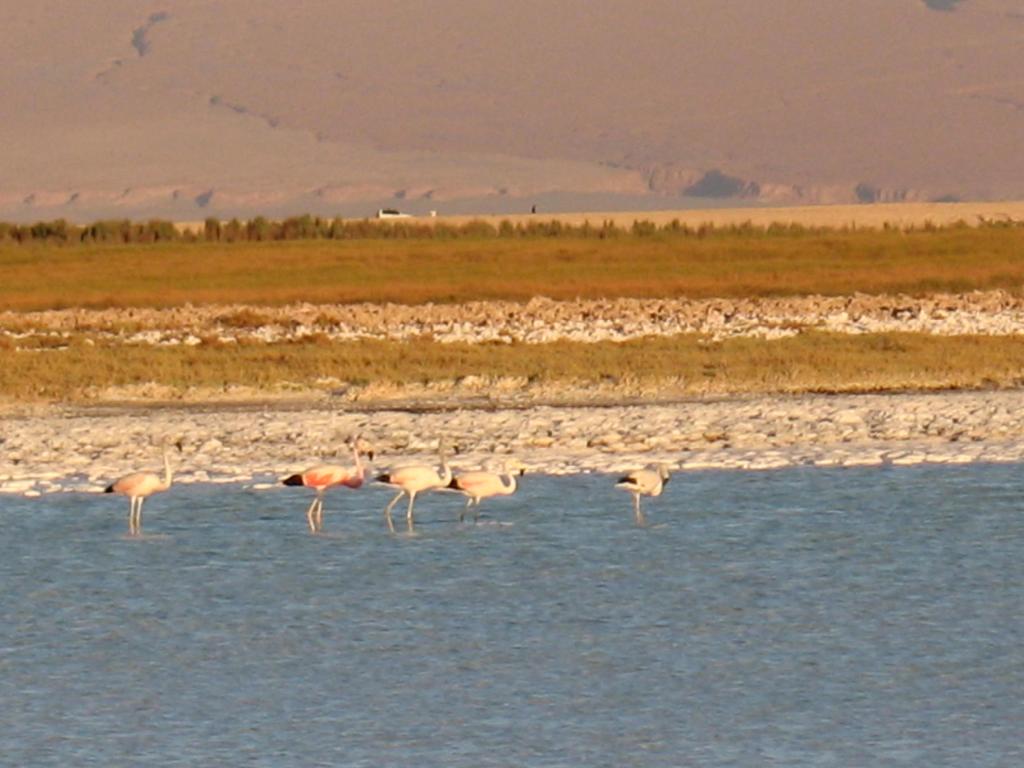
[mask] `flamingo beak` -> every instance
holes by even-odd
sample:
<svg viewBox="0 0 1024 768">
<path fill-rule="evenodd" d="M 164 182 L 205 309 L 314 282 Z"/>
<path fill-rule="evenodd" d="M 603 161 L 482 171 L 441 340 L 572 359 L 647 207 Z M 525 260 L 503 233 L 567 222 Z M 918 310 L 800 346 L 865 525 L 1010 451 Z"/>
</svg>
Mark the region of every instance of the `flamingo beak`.
<svg viewBox="0 0 1024 768">
<path fill-rule="evenodd" d="M 369 460 L 372 461 L 374 460 L 375 453 L 373 450 L 369 450 L 366 454 Z"/>
</svg>

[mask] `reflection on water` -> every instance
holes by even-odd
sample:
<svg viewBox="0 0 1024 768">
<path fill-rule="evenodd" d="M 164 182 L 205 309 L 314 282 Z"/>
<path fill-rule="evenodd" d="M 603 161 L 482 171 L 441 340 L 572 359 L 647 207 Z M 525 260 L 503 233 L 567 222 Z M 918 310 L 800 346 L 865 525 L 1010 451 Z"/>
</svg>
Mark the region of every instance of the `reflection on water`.
<svg viewBox="0 0 1024 768">
<path fill-rule="evenodd" d="M 487 504 L 480 525 L 458 524 L 461 497 L 419 498 L 415 537 L 387 534 L 382 514 L 389 490 L 327 494 L 324 536 L 309 536 L 302 515 L 310 500 L 282 490 L 254 492 L 231 486 L 181 486 L 149 502 L 144 537 L 126 538 L 123 505 L 101 495 L 0 498 L 0 617 L 0 753 L 8 765 L 706 766 L 823 765 L 1000 766 L 1021 764 L 1024 678 L 1024 529 L 1016 466 L 679 473 L 660 498 L 645 504 L 650 528 L 635 527 L 629 497 L 611 488 L 611 476 L 526 477 L 516 496 Z"/>
</svg>

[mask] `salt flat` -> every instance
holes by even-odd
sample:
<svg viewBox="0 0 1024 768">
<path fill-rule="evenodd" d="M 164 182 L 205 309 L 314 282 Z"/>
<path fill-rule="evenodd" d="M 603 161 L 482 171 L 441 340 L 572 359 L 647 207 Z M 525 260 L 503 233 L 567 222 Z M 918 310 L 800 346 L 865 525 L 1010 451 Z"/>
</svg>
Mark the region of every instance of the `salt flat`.
<svg viewBox="0 0 1024 768">
<path fill-rule="evenodd" d="M 280 307 L 240 305 L 190 305 L 168 308 L 94 309 L 83 308 L 26 312 L 0 311 L 0 336 L 17 346 L 20 339 L 39 334 L 68 338 L 74 333 L 86 333 L 91 338 L 117 344 L 175 345 L 200 343 L 201 337 L 212 336 L 223 342 L 273 343 L 317 336 L 340 342 L 357 339 L 407 340 L 426 336 L 443 343 L 521 342 L 526 343 L 624 341 L 643 337 L 701 334 L 714 339 L 737 337 L 777 338 L 814 330 L 848 334 L 906 332 L 936 335 L 1016 335 L 1024 333 L 1024 297 L 1000 290 L 964 293 L 936 293 L 925 296 L 893 295 L 816 296 L 710 299 L 580 299 L 560 301 L 539 297 L 526 302 L 479 301 L 456 304 L 290 304 Z M 257 319 L 241 325 L 231 319 L 247 316 Z"/>
<path fill-rule="evenodd" d="M 532 472 L 559 474 L 618 471 L 660 460 L 679 470 L 716 468 L 769 469 L 798 465 L 847 466 L 882 464 L 1001 462 L 1024 460 L 1024 391 L 921 394 L 816 395 L 706 399 L 663 404 L 566 407 L 486 408 L 396 405 L 391 408 L 359 409 L 338 401 L 257 407 L 139 407 L 67 408 L 38 406 L 8 411 L 0 420 L 0 493 L 37 494 L 70 490 L 99 491 L 114 476 L 159 464 L 159 442 L 166 439 L 183 441 L 176 468 L 179 482 L 232 482 L 271 485 L 287 474 L 325 460 L 349 461 L 345 438 L 360 432 L 377 447 L 376 469 L 411 459 L 433 461 L 440 437 L 452 447 L 455 467 L 499 466 L 503 457 L 515 455 Z"/>
</svg>

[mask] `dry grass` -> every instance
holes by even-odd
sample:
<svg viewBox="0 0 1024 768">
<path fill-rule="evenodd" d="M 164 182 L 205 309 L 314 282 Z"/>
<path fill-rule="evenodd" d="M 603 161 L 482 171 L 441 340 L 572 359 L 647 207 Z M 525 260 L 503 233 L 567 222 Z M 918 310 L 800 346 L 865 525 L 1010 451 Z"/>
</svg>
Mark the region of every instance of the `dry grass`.
<svg viewBox="0 0 1024 768">
<path fill-rule="evenodd" d="M 248 308 L 242 308 L 223 314 L 217 318 L 218 324 L 226 328 L 244 329 L 257 328 L 272 324 L 274 320 L 269 316 Z"/>
<path fill-rule="evenodd" d="M 73 307 L 179 306 L 189 302 L 273 305 L 304 301 L 316 303 L 395 302 L 408 304 L 494 299 L 640 297 L 714 297 L 870 293 L 922 293 L 1000 288 L 1018 291 L 1024 282 L 1024 229 L 1011 227 L 954 227 L 924 231 L 866 230 L 767 233 L 763 231 L 722 233 L 702 237 L 666 234 L 599 239 L 578 237 L 511 239 L 312 241 L 265 243 L 55 247 L 9 246 L 0 248 L 0 309 L 22 310 Z"/>
<path fill-rule="evenodd" d="M 272 393 L 284 386 L 315 389 L 318 381 L 418 383 L 453 380 L 466 375 L 517 377 L 534 382 L 646 382 L 655 394 L 662 385 L 675 394 L 805 392 L 839 392 L 1020 386 L 1024 372 L 1024 339 L 1009 337 L 936 337 L 912 334 L 855 336 L 816 333 L 780 340 L 735 339 L 710 344 L 700 337 L 651 338 L 623 343 L 584 344 L 565 342 L 542 345 L 451 345 L 422 340 L 407 343 L 371 341 L 335 343 L 321 340 L 299 343 L 242 346 L 217 344 L 164 348 L 137 346 L 109 348 L 73 338 L 68 349 L 21 351 L 0 348 L 0 396 L 17 400 L 83 401 L 104 389 L 154 383 L 184 392 L 187 388 L 216 389 L 241 386 Z"/>
</svg>

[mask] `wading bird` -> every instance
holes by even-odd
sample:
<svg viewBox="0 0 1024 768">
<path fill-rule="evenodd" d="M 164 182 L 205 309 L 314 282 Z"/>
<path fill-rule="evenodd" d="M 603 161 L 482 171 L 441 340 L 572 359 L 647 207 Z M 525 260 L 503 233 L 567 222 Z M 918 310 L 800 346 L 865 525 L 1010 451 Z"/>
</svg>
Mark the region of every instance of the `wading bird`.
<svg viewBox="0 0 1024 768">
<path fill-rule="evenodd" d="M 136 536 L 141 535 L 143 501 L 150 495 L 168 490 L 172 484 L 172 472 L 169 459 L 168 445 L 164 443 L 162 447 L 162 454 L 164 466 L 164 474 L 162 480 L 159 475 L 149 472 L 139 472 L 124 476 L 105 488 L 105 493 L 117 493 L 130 497 L 129 535 Z M 182 444 L 180 440 L 174 443 L 178 450 L 182 450 Z"/>
<path fill-rule="evenodd" d="M 658 464 L 651 467 L 634 471 L 620 478 L 615 487 L 629 491 L 633 495 L 635 520 L 638 525 L 642 526 L 646 524 L 646 520 L 640 508 L 640 495 L 655 497 L 659 496 L 670 478 L 669 471 L 665 464 Z"/>
<path fill-rule="evenodd" d="M 509 496 L 517 490 L 517 476 L 522 476 L 526 469 L 516 461 L 503 463 L 501 474 L 488 471 L 477 471 L 461 472 L 455 475 L 447 487 L 461 493 L 467 497 L 466 507 L 460 512 L 459 519 L 461 523 L 469 509 L 474 507 L 474 522 L 479 518 L 479 504 L 482 499 L 498 496 Z M 515 473 L 510 472 L 510 467 Z"/>
<path fill-rule="evenodd" d="M 407 527 L 410 533 L 413 529 L 413 508 L 416 495 L 421 492 L 446 488 L 452 480 L 452 472 L 446 461 L 445 446 L 439 445 L 440 471 L 429 465 L 409 465 L 396 467 L 389 472 L 375 477 L 376 481 L 399 489 L 399 493 L 389 502 L 384 512 L 385 518 L 389 531 L 394 532 L 391 510 L 403 495 L 407 495 L 409 499 L 407 514 Z"/>
<path fill-rule="evenodd" d="M 327 464 L 315 466 L 301 473 L 292 475 L 283 481 L 283 485 L 311 487 L 316 490 L 316 495 L 306 513 L 307 522 L 312 533 L 320 533 L 322 529 L 323 495 L 328 488 L 341 485 L 354 489 L 361 487 L 364 481 L 365 469 L 361 459 L 361 454 L 365 454 L 369 460 L 373 460 L 374 452 L 367 442 L 358 435 L 347 442 L 353 453 L 354 467 Z"/>
</svg>

